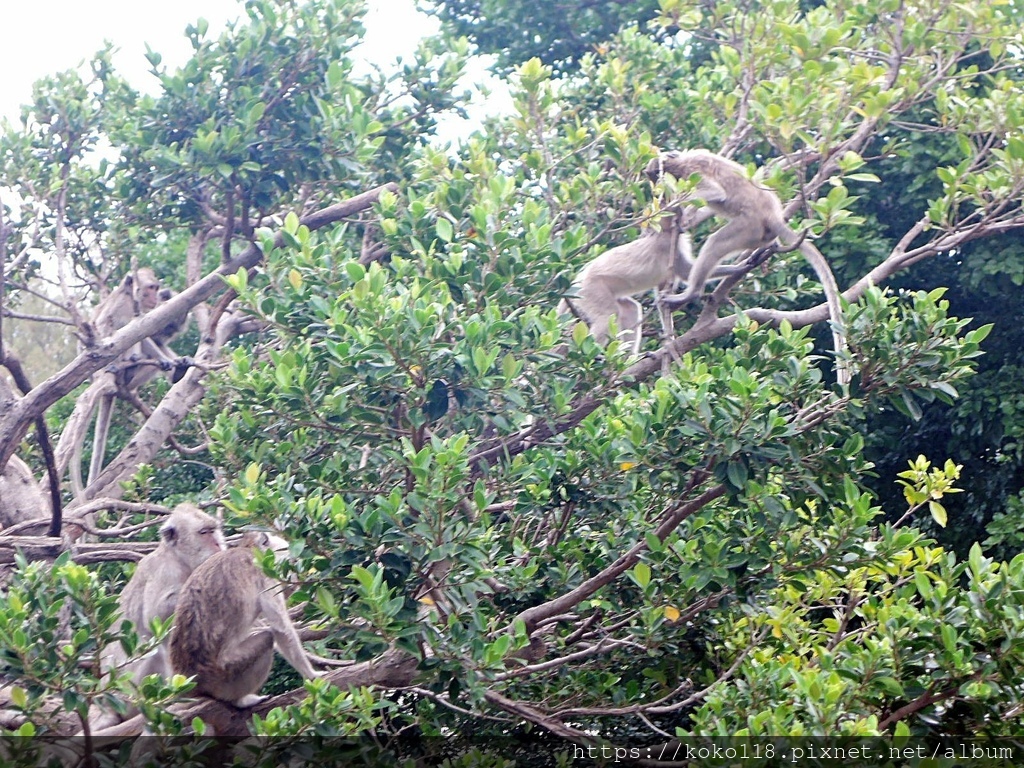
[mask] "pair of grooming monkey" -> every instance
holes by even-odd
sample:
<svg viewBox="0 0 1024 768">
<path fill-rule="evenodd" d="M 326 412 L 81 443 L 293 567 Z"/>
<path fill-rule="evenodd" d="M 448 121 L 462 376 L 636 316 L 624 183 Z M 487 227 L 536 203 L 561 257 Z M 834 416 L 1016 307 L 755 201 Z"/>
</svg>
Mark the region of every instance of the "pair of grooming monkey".
<svg viewBox="0 0 1024 768">
<path fill-rule="evenodd" d="M 595 258 L 579 274 L 574 283 L 575 296 L 564 300 L 559 311 L 570 311 L 588 324 L 591 333 L 600 344 L 609 338 L 609 320 L 615 316 L 617 326 L 637 355 L 641 340 L 642 307 L 632 296 L 671 284 L 678 279 L 687 283 L 683 293 L 660 296 L 659 305 L 664 331 L 671 332 L 671 309 L 701 298 L 706 281 L 740 273 L 745 266 L 721 263 L 730 257 L 767 247 L 777 242 L 799 251 L 812 266 L 824 290 L 832 326 L 835 349 L 840 358 L 836 371 L 840 384 L 849 384 L 849 372 L 841 359 L 846 348 L 838 286 L 826 261 L 818 249 L 788 226 L 781 203 L 775 192 L 750 181 L 741 165 L 705 149 L 665 152 L 649 163 L 644 173 L 654 181 L 666 172 L 683 181 L 694 175 L 700 176 L 692 195 L 705 201 L 707 210 L 727 220 L 726 224 L 707 238 L 695 259 L 689 254 L 689 237 L 680 231 L 678 211 L 662 216 L 658 231 L 609 250 Z"/>
<path fill-rule="evenodd" d="M 178 504 L 161 527 L 158 548 L 141 560 L 119 599 L 122 618 L 134 623 L 140 640 L 152 639 L 151 623 L 158 617 L 162 622 L 176 615 L 171 635 L 140 659 L 129 660 L 119 642 L 105 647 L 100 660 L 104 673 L 116 669 L 128 672 L 137 684 L 147 675 L 157 674 L 168 680 L 174 672 L 195 677 L 196 692 L 243 707 L 252 706 L 262 699 L 255 694 L 269 677 L 275 646 L 307 680 L 323 675 L 313 669 L 288 614 L 281 586 L 261 572 L 254 559 L 254 547 L 279 550 L 283 542 L 277 537 L 259 533 L 246 533 L 238 547 L 226 548 L 219 521 L 191 504 Z M 94 731 L 114 724 L 118 719 L 107 712 L 91 720 Z"/>
<path fill-rule="evenodd" d="M 788 227 L 780 200 L 774 191 L 751 182 L 741 165 L 705 149 L 665 152 L 646 166 L 646 175 L 655 180 L 666 172 L 678 179 L 700 176 L 692 195 L 705 201 L 707 210 L 727 220 L 726 224 L 707 238 L 695 259 L 689 254 L 689 237 L 680 230 L 680 213 L 675 210 L 661 218 L 658 232 L 608 250 L 582 269 L 574 284 L 576 296 L 565 300 L 559 308 L 583 319 L 599 344 L 607 341 L 612 316 L 637 355 L 641 345 L 642 307 L 632 296 L 682 280 L 687 286 L 682 293 L 659 297 L 659 309 L 665 334 L 671 334 L 671 309 L 699 299 L 708 281 L 744 272 L 745 266 L 721 263 L 732 256 L 768 247 L 777 241 L 783 246 L 798 249 L 813 268 L 824 290 L 832 328 L 839 384 L 849 384 L 850 371 L 842 360 L 846 346 L 838 285 L 824 257 L 814 245 Z M 99 335 L 104 338 L 174 295 L 161 287 L 151 269 L 144 268 L 131 275 L 101 304 L 93 322 Z M 118 371 L 118 390 L 130 396 L 162 370 L 173 368 L 177 374 L 187 364 L 166 346 L 187 324 L 188 314 L 184 313 L 155 335 L 140 342 Z M 115 393 L 105 393 L 98 406 L 89 482 L 93 484 L 102 467 Z M 82 437 L 76 443 L 72 467 L 72 480 L 76 494 L 80 496 Z"/>
</svg>

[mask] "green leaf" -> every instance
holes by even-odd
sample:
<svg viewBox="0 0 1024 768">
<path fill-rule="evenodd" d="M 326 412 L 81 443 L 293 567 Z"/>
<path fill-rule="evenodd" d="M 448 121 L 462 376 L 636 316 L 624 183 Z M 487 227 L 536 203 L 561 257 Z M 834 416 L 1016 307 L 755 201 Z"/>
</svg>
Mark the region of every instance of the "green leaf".
<svg viewBox="0 0 1024 768">
<path fill-rule="evenodd" d="M 345 269 L 349 278 L 353 283 L 362 280 L 366 275 L 366 268 L 356 261 L 349 260 L 345 264 Z"/>
<path fill-rule="evenodd" d="M 730 484 L 734 490 L 740 491 L 746 488 L 748 480 L 748 470 L 745 462 L 738 460 L 731 460 L 727 466 L 727 476 Z"/>
<path fill-rule="evenodd" d="M 975 541 L 972 545 L 969 551 L 968 562 L 971 572 L 975 578 L 980 578 L 983 574 L 983 570 L 984 560 L 979 543 Z"/>
<path fill-rule="evenodd" d="M 650 583 L 652 573 L 650 568 L 646 563 L 640 562 L 633 568 L 632 573 L 634 580 L 641 588 L 646 589 Z"/>
<path fill-rule="evenodd" d="M 944 647 L 950 653 L 955 653 L 957 649 L 957 632 L 949 623 L 943 623 L 941 626 L 941 634 Z"/>
<path fill-rule="evenodd" d="M 326 81 L 328 85 L 332 90 L 338 88 L 346 82 L 346 77 L 345 70 L 337 60 L 332 60 L 328 67 L 326 75 Z"/>
<path fill-rule="evenodd" d="M 589 333 L 589 330 L 586 324 L 582 322 L 577 322 L 573 328 L 572 333 L 572 338 L 577 347 L 581 346 Z"/>
</svg>

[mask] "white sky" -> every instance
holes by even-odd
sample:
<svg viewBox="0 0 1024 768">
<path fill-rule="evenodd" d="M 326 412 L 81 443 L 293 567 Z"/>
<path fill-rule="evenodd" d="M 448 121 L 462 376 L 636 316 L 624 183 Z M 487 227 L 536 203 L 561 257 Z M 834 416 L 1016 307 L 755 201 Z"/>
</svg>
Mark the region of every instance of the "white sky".
<svg viewBox="0 0 1024 768">
<path fill-rule="evenodd" d="M 148 73 L 149 65 L 144 56 L 146 43 L 163 56 L 162 64 L 171 67 L 182 65 L 191 51 L 183 30 L 200 17 L 210 22 L 210 38 L 220 32 L 227 21 L 244 16 L 243 0 L 32 0 L 0 0 L 0 27 L 4 32 L 0 52 L 0 116 L 17 119 L 21 105 L 30 101 L 32 83 L 43 76 L 69 69 L 88 59 L 110 39 L 119 50 L 114 59 L 115 68 L 137 88 L 152 91 L 155 81 Z M 415 12 L 413 0 L 368 0 L 366 57 L 383 66 L 392 63 L 397 56 L 411 54 L 420 36 L 436 31 L 435 21 Z"/>
</svg>

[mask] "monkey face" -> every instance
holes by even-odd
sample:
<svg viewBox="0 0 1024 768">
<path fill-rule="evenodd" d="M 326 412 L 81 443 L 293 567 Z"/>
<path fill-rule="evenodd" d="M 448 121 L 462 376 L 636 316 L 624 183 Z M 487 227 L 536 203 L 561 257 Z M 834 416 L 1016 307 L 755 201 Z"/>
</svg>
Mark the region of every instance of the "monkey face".
<svg viewBox="0 0 1024 768">
<path fill-rule="evenodd" d="M 136 297 L 141 311 L 145 313 L 156 307 L 162 301 L 162 285 L 152 269 L 146 267 L 138 269 L 135 275 L 137 280 Z"/>
<path fill-rule="evenodd" d="M 660 156 L 651 160 L 645 168 L 644 175 L 652 182 L 657 181 L 661 174 L 662 163 L 662 159 Z"/>
<path fill-rule="evenodd" d="M 160 303 L 160 297 L 161 291 L 159 282 L 153 282 L 151 283 L 146 283 L 141 286 L 141 295 L 139 300 L 139 304 L 143 311 L 147 312 L 153 309 Z"/>
<path fill-rule="evenodd" d="M 651 160 L 647 165 L 644 172 L 645 176 L 652 181 L 657 181 L 661 176 L 663 172 L 665 159 L 673 154 L 673 152 L 664 152 L 657 157 Z"/>
<path fill-rule="evenodd" d="M 677 150 L 668 150 L 662 152 L 659 156 L 651 160 L 645 168 L 644 173 L 647 178 L 652 181 L 656 181 L 662 176 L 666 162 L 679 157 L 682 153 Z"/>
<path fill-rule="evenodd" d="M 221 529 L 219 521 L 191 504 L 184 503 L 177 506 L 160 530 L 162 543 L 176 553 L 176 557 L 194 568 L 216 553 L 226 549 L 226 545 Z"/>
<path fill-rule="evenodd" d="M 227 546 L 219 525 L 203 526 L 197 531 L 197 535 L 203 547 L 213 553 L 225 550 Z"/>
</svg>

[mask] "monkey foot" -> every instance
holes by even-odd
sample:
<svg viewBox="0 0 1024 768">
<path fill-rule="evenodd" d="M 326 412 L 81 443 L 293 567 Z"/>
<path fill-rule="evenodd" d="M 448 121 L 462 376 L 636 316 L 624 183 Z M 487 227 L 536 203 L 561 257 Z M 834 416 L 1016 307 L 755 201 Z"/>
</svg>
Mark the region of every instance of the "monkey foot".
<svg viewBox="0 0 1024 768">
<path fill-rule="evenodd" d="M 232 702 L 235 707 L 242 709 L 250 708 L 255 706 L 269 697 L 255 694 L 248 694 Z"/>
</svg>

